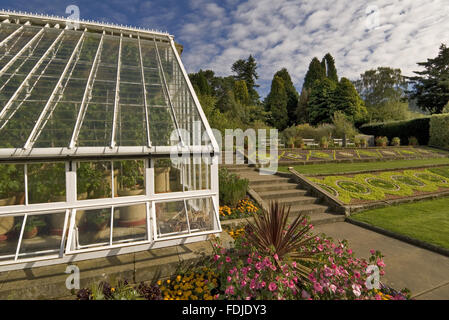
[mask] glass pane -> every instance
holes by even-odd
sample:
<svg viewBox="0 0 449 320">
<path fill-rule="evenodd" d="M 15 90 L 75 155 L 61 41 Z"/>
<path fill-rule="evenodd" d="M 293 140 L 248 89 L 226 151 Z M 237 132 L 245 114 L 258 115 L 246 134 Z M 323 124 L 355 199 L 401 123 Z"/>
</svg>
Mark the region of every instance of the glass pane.
<svg viewBox="0 0 449 320">
<path fill-rule="evenodd" d="M 80 249 L 80 246 L 100 246 L 109 245 L 110 235 L 110 230 L 111 208 L 103 208 L 105 209 L 83 210 L 77 210 L 76 213 L 75 224 L 77 228 L 75 228 L 75 233 L 77 241 L 77 245 L 75 249 Z"/>
<path fill-rule="evenodd" d="M 156 203 L 155 205 L 156 217 L 157 233 L 159 237 L 171 236 L 188 233 L 188 226 L 186 212 L 185 203 L 182 199 L 181 201 L 168 202 Z"/>
<path fill-rule="evenodd" d="M 65 212 L 54 213 L 41 215 L 30 215 L 27 217 L 20 249 L 19 254 L 19 258 L 29 258 L 57 253 L 60 249 L 62 238 L 65 216 Z"/>
<path fill-rule="evenodd" d="M 155 193 L 179 192 L 183 191 L 182 178 L 182 166 L 181 162 L 177 163 L 172 162 L 170 158 L 164 158 L 162 159 L 156 159 L 154 166 L 154 181 Z"/>
<path fill-rule="evenodd" d="M 107 161 L 100 161 L 96 162 L 77 162 L 77 199 L 81 200 L 89 199 L 112 198 L 112 185 L 111 162 Z"/>
<path fill-rule="evenodd" d="M 115 176 L 117 181 L 117 193 L 119 197 L 124 196 L 136 196 L 145 194 L 145 160 L 124 160 L 120 161 L 114 161 L 114 168 L 116 172 Z"/>
<path fill-rule="evenodd" d="M 214 230 L 214 223 L 215 217 L 213 204 L 211 198 L 203 198 L 199 199 L 191 199 L 186 201 L 187 203 L 189 221 L 190 229 L 192 233 L 197 232 L 210 231 Z"/>
<path fill-rule="evenodd" d="M 37 203 L 60 202 L 66 201 L 66 190 L 65 167 L 65 163 L 41 163 L 39 164 L 32 164 L 28 165 L 28 195 L 29 203 Z"/>
<path fill-rule="evenodd" d="M 24 204 L 25 200 L 25 194 L 24 171 L 24 165 L 10 164 L 0 164 L 0 206 L 6 206 L 20 204 Z"/>
<path fill-rule="evenodd" d="M 15 254 L 17 249 L 18 241 L 19 236 L 23 221 L 23 216 L 15 217 L 11 216 L 0 217 L 0 261 L 14 260 Z"/>
<path fill-rule="evenodd" d="M 140 204 L 138 205 L 127 206 L 121 207 L 116 207 L 114 210 L 113 240 L 113 244 L 117 244 L 127 242 L 146 240 L 147 231 L 146 204 Z"/>
</svg>

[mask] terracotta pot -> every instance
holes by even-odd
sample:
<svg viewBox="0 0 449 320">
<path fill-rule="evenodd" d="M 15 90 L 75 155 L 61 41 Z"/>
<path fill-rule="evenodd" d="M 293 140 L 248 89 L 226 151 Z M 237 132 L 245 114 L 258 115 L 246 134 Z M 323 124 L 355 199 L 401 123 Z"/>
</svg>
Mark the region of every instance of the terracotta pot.
<svg viewBox="0 0 449 320">
<path fill-rule="evenodd" d="M 155 192 L 158 193 L 163 193 L 170 192 L 170 168 L 168 167 L 164 167 L 162 168 L 154 168 L 155 180 Z"/>
<path fill-rule="evenodd" d="M 118 225 L 122 227 L 126 227 L 142 225 L 146 224 L 146 207 L 143 203 L 142 205 L 135 205 L 127 207 L 122 207 L 118 208 L 119 212 L 119 220 L 117 221 Z M 136 196 L 145 194 L 145 190 L 143 189 L 130 190 L 131 189 L 118 190 L 118 196 Z"/>
<path fill-rule="evenodd" d="M 24 231 L 23 238 L 25 239 L 29 239 L 33 238 L 37 235 L 38 231 L 38 229 L 36 226 L 34 227 L 30 230 L 28 231 Z"/>
</svg>

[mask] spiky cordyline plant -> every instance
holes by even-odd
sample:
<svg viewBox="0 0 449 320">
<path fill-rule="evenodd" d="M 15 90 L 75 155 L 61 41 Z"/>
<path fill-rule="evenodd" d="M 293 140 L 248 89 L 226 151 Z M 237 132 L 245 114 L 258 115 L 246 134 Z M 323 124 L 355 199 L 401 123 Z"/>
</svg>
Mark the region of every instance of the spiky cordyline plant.
<svg viewBox="0 0 449 320">
<path fill-rule="evenodd" d="M 277 202 L 271 202 L 269 211 L 264 211 L 258 215 L 254 215 L 254 222 L 248 221 L 245 233 L 247 240 L 260 252 L 268 252 L 271 254 L 277 254 L 279 260 L 286 259 L 290 259 L 297 262 L 297 267 L 302 275 L 306 277 L 312 270 L 304 265 L 305 262 L 316 262 L 317 260 L 311 257 L 315 254 L 305 250 L 300 249 L 310 243 L 313 239 L 309 234 L 311 226 L 302 222 L 306 221 L 306 217 L 302 214 L 298 216 L 288 225 L 288 220 L 290 213 L 290 207 L 286 210 L 285 205 L 281 205 Z"/>
</svg>

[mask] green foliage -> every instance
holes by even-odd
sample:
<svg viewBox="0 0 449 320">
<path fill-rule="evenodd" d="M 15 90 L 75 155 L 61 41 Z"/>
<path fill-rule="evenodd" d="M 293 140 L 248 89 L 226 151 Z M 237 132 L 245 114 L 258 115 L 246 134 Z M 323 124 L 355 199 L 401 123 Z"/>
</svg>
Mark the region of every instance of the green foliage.
<svg viewBox="0 0 449 320">
<path fill-rule="evenodd" d="M 430 117 L 424 117 L 416 119 L 404 121 L 397 121 L 380 123 L 368 124 L 363 125 L 358 129 L 364 134 L 378 136 L 385 136 L 391 139 L 395 137 L 399 137 L 404 144 L 408 144 L 408 140 L 410 136 L 416 136 L 419 141 L 419 145 L 428 145 L 429 139 Z"/>
<path fill-rule="evenodd" d="M 376 137 L 375 142 L 377 147 L 378 146 L 386 146 L 388 145 L 388 141 L 389 141 L 387 137 L 383 136 L 379 136 L 381 137 Z"/>
<path fill-rule="evenodd" d="M 327 148 L 329 143 L 328 142 L 328 138 L 326 136 L 322 136 L 324 137 L 321 137 L 320 142 L 320 147 Z"/>
<path fill-rule="evenodd" d="M 298 106 L 299 100 L 299 94 L 294 86 L 290 76 L 286 68 L 283 68 L 274 75 L 279 77 L 283 80 L 284 86 L 287 96 L 287 107 L 288 125 L 290 126 L 296 124 L 296 114 Z"/>
<path fill-rule="evenodd" d="M 310 64 L 304 80 L 303 89 L 311 89 L 315 86 L 315 82 L 318 80 L 320 83 L 326 76 L 326 72 L 317 57 L 313 58 Z"/>
<path fill-rule="evenodd" d="M 284 130 L 288 125 L 289 121 L 287 108 L 288 100 L 287 92 L 285 88 L 284 81 L 281 77 L 275 76 L 272 81 L 271 90 L 265 101 L 266 107 L 266 111 L 271 112 L 270 124 L 280 130 Z"/>
<path fill-rule="evenodd" d="M 7 164 L 0 164 L 0 199 L 8 198 L 14 195 L 19 192 L 24 192 L 24 169 L 23 165 Z"/>
<path fill-rule="evenodd" d="M 367 116 L 367 110 L 363 101 L 360 97 L 357 91 L 351 81 L 346 78 L 342 78 L 338 83 L 332 96 L 332 107 L 334 110 L 343 112 L 353 123 L 362 123 Z"/>
<path fill-rule="evenodd" d="M 371 122 L 375 122 L 396 121 L 405 120 L 422 117 L 424 115 L 415 114 L 410 111 L 407 103 L 399 101 L 388 101 L 378 106 L 367 107 L 367 119 Z"/>
<path fill-rule="evenodd" d="M 335 60 L 331 54 L 327 53 L 324 57 L 321 63 L 327 77 L 328 78 L 333 81 L 337 83 L 339 81 L 336 68 L 335 65 Z"/>
<path fill-rule="evenodd" d="M 414 71 L 418 76 L 408 77 L 413 88 L 409 93 L 411 99 L 416 99 L 416 103 L 421 109 L 429 112 L 432 114 L 437 113 L 441 113 L 449 100 L 449 76 L 447 67 L 449 64 L 449 48 L 443 44 L 440 46 L 438 56 L 432 59 L 429 59 L 425 62 L 416 63 L 426 70 L 420 71 Z"/>
<path fill-rule="evenodd" d="M 334 112 L 333 103 L 333 95 L 336 88 L 336 84 L 332 81 L 326 78 L 320 81 L 316 81 L 313 86 L 309 99 L 308 106 L 308 112 L 310 123 L 313 125 L 324 123 L 330 123 L 332 120 L 332 116 Z"/>
<path fill-rule="evenodd" d="M 413 136 L 411 136 L 411 138 L 410 136 L 408 140 L 409 142 L 409 146 L 418 146 L 419 144 L 419 142 L 417 138 Z"/>
<path fill-rule="evenodd" d="M 248 189 L 249 181 L 246 179 L 240 179 L 237 175 L 229 173 L 227 169 L 221 168 L 219 171 L 219 191 L 220 205 L 224 206 L 225 205 L 232 207 L 237 206 L 239 201 L 245 197 Z"/>
<path fill-rule="evenodd" d="M 399 137 L 394 137 L 391 141 L 391 145 L 394 146 L 400 146 L 400 144 L 401 142 Z"/>
<path fill-rule="evenodd" d="M 433 115 L 430 120 L 430 133 L 429 145 L 444 148 L 449 148 L 449 114 L 444 114 L 440 115 Z"/>
<path fill-rule="evenodd" d="M 334 131 L 335 137 L 340 138 L 344 138 L 344 137 L 352 139 L 353 138 L 358 134 L 358 132 L 354 126 L 353 122 L 349 120 L 348 119 L 346 115 L 341 111 L 336 111 L 338 112 L 335 112 L 332 118 L 332 122 L 335 128 Z"/>
<path fill-rule="evenodd" d="M 298 106 L 296 111 L 296 115 L 297 123 L 301 124 L 308 123 L 309 121 L 308 109 L 308 105 L 309 97 L 312 89 L 308 89 L 304 88 L 301 93 L 300 98 L 299 96 Z"/>
<path fill-rule="evenodd" d="M 127 189 L 141 189 L 144 185 L 144 162 L 140 160 L 122 160 L 124 161 L 114 162 L 114 169 L 122 169 L 118 177 L 118 181 L 121 187 Z"/>
<path fill-rule="evenodd" d="M 256 70 L 257 68 L 257 64 L 253 56 L 251 54 L 246 61 L 242 59 L 238 60 L 233 64 L 231 69 L 235 74 L 235 80 L 242 80 L 246 82 L 247 87 L 251 104 L 257 104 L 259 100 L 259 95 L 255 89 L 255 88 L 260 87 L 256 84 L 256 80 L 259 78 Z"/>
<path fill-rule="evenodd" d="M 249 104 L 250 101 L 247 87 L 246 82 L 243 80 L 238 80 L 240 81 L 235 81 L 234 86 L 234 93 L 236 101 L 240 102 L 241 104 L 245 105 Z"/>
</svg>

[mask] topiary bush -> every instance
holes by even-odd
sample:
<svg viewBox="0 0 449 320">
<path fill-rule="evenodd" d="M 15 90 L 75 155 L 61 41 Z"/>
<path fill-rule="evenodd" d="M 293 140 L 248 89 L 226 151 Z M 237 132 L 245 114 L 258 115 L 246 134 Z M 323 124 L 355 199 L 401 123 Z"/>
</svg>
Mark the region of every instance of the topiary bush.
<svg viewBox="0 0 449 320">
<path fill-rule="evenodd" d="M 236 207 L 241 199 L 245 198 L 248 189 L 249 181 L 246 179 L 240 179 L 237 175 L 229 173 L 228 169 L 221 168 L 219 172 L 219 191 L 220 205 L 225 206 Z"/>
<path fill-rule="evenodd" d="M 433 115 L 430 120 L 430 133 L 429 145 L 437 147 L 445 148 L 449 149 L 449 114 L 442 114 L 440 115 Z"/>
<path fill-rule="evenodd" d="M 379 123 L 365 124 L 358 129 L 364 134 L 368 135 L 381 136 L 385 136 L 390 140 L 395 137 L 399 137 L 403 144 L 408 145 L 410 136 L 415 136 L 418 140 L 420 145 L 427 145 L 429 142 L 429 135 L 430 121 L 431 117 L 424 117 L 411 120 L 402 121 L 398 121 Z"/>
</svg>

